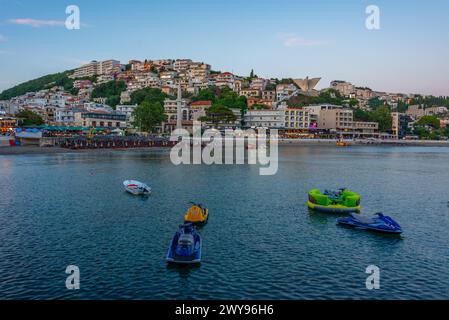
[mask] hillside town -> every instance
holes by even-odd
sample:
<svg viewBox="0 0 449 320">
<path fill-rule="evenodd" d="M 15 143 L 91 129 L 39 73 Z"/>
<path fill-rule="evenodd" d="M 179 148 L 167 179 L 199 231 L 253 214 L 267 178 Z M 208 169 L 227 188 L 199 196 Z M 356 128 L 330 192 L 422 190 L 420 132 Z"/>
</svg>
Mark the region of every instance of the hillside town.
<svg viewBox="0 0 449 320">
<path fill-rule="evenodd" d="M 48 83 L 37 91 L 32 90 L 0 101 L 0 135 L 14 137 L 17 143 L 33 143 L 32 136 L 71 136 L 83 134 L 99 134 L 118 135 L 141 134 L 149 131 L 160 136 L 168 135 L 176 128 L 182 127 L 192 132 L 193 121 L 201 121 L 204 127 L 222 130 L 229 128 L 277 129 L 283 138 L 300 139 L 326 138 L 399 140 L 404 139 L 447 139 L 449 116 L 446 98 L 434 99 L 422 95 L 380 92 L 340 80 L 332 81 L 327 88 L 316 90 L 321 78 L 283 79 L 267 79 L 257 76 L 252 70 L 249 76 L 241 76 L 228 72 L 214 71 L 209 64 L 188 59 L 132 60 L 125 64 L 117 60 L 93 61 L 67 73 L 62 84 Z M 136 120 L 137 110 L 145 100 L 138 97 L 157 94 L 164 115 L 160 120 L 152 123 L 151 128 L 143 124 L 142 115 Z M 29 121 L 31 116 L 40 121 Z M 5 96 L 6 89 L 0 97 Z"/>
</svg>

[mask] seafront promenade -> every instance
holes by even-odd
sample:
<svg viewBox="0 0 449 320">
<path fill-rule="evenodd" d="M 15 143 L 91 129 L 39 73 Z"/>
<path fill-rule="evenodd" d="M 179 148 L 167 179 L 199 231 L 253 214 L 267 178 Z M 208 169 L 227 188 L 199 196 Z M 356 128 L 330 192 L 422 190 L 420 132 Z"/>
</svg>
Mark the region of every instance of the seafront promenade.
<svg viewBox="0 0 449 320">
<path fill-rule="evenodd" d="M 33 145 L 8 147 L 0 147 L 0 156 L 5 155 L 47 154 L 84 152 L 86 153 L 93 152 L 104 153 L 116 151 L 121 152 L 131 150 L 135 150 L 139 151 L 143 150 L 166 149 L 172 146 L 172 143 L 156 143 L 148 144 L 138 143 L 131 145 L 113 145 L 109 143 L 83 145 L 84 142 L 76 141 L 78 142 L 71 141 L 64 145 L 48 147 L 42 147 Z M 423 147 L 449 147 L 449 141 L 404 140 L 348 140 L 349 147 L 366 146 L 393 146 L 414 147 L 418 146 Z M 295 146 L 299 147 L 306 146 L 336 146 L 337 140 L 329 139 L 278 139 L 279 146 Z"/>
</svg>

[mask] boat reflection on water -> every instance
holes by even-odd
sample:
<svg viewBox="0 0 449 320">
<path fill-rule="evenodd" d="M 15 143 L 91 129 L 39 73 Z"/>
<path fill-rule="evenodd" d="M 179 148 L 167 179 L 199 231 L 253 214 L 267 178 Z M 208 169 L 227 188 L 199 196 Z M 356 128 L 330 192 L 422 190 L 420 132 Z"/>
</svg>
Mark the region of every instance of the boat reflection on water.
<svg viewBox="0 0 449 320">
<path fill-rule="evenodd" d="M 191 275 L 191 273 L 201 268 L 201 264 L 179 264 L 169 263 L 171 264 L 166 264 L 166 267 L 169 272 L 177 272 L 181 278 L 186 279 Z"/>
</svg>

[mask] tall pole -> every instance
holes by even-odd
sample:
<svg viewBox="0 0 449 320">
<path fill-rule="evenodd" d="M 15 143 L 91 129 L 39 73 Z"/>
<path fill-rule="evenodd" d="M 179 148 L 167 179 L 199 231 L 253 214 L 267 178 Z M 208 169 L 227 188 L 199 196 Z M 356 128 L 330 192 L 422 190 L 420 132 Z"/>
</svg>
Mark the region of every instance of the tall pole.
<svg viewBox="0 0 449 320">
<path fill-rule="evenodd" d="M 178 129 L 182 129 L 182 95 L 181 86 L 179 83 L 178 87 L 177 98 L 176 103 L 177 101 L 177 123 L 176 128 Z"/>
</svg>

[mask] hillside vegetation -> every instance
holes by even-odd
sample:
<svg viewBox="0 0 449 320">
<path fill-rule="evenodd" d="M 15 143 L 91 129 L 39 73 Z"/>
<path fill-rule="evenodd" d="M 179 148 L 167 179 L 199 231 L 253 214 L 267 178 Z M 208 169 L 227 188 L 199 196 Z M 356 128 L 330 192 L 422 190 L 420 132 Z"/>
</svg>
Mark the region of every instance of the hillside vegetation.
<svg viewBox="0 0 449 320">
<path fill-rule="evenodd" d="M 22 83 L 11 88 L 3 91 L 0 95 L 0 100 L 7 100 L 12 98 L 18 96 L 22 95 L 28 92 L 35 92 L 55 86 L 62 86 L 66 90 L 71 92 L 74 91 L 73 84 L 74 80 L 67 77 L 74 71 L 70 70 L 64 72 L 47 75 L 39 78 Z"/>
</svg>

